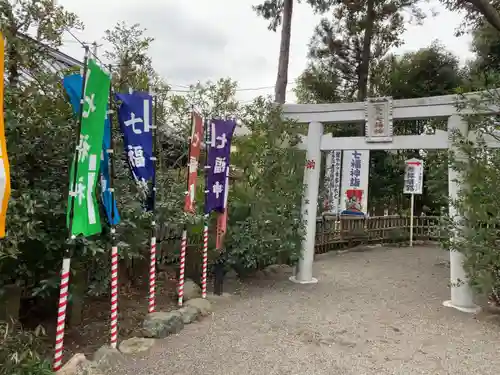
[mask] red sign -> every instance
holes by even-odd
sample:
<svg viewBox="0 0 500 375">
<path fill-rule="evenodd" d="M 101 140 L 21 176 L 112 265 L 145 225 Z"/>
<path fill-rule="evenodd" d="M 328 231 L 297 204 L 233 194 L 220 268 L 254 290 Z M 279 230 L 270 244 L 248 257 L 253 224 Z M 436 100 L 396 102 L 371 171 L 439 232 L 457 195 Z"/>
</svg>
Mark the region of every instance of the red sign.
<svg viewBox="0 0 500 375">
<path fill-rule="evenodd" d="M 193 117 L 192 131 L 190 141 L 191 142 L 189 150 L 188 179 L 188 190 L 185 199 L 184 211 L 186 212 L 195 213 L 195 196 L 197 176 L 198 164 L 201 148 L 201 144 L 203 137 L 203 120 L 201 116 L 195 112 L 193 112 Z"/>
<path fill-rule="evenodd" d="M 315 161 L 313 160 L 307 160 L 306 163 L 306 169 L 315 169 Z"/>
<path fill-rule="evenodd" d="M 360 189 L 348 189 L 345 194 L 347 199 L 346 202 L 346 211 L 357 212 L 363 212 L 362 201 L 363 203 L 363 195 L 364 191 Z"/>
</svg>

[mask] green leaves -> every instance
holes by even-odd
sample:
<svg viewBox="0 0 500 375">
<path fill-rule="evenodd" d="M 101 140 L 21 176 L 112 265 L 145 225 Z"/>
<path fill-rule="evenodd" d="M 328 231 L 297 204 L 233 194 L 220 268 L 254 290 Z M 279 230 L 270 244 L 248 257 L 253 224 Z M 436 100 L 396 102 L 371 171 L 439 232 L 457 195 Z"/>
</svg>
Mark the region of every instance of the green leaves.
<svg viewBox="0 0 500 375">
<path fill-rule="evenodd" d="M 30 332 L 19 329 L 9 323 L 4 322 L 0 322 L 0 362 L 2 365 L 0 368 L 0 375 L 52 375 L 51 363 L 42 356 L 44 349 L 41 339 L 46 334 L 42 326 L 37 327 L 34 332 Z"/>
<path fill-rule="evenodd" d="M 290 122 L 281 122 L 279 109 L 270 102 L 260 98 L 250 105 L 243 108 L 242 121 L 251 132 L 248 136 L 235 139 L 237 151 L 232 154 L 232 163 L 243 172 L 243 177 L 233 182 L 229 197 L 229 218 L 228 231 L 226 239 L 228 263 L 242 274 L 276 263 L 285 263 L 294 264 L 300 256 L 303 231 L 300 215 L 300 205 L 302 193 L 302 179 L 304 156 L 301 151 L 284 147 L 285 143 L 295 143 L 300 129 Z"/>
<path fill-rule="evenodd" d="M 450 226 L 457 234 L 450 244 L 451 248 L 455 249 L 463 253 L 465 257 L 464 266 L 470 278 L 472 285 L 480 292 L 491 297 L 495 303 L 500 304 L 500 253 L 499 249 L 500 241 L 500 204 L 497 198 L 500 184 L 500 153 L 498 149 L 488 149 L 481 135 L 474 145 L 458 134 L 453 134 L 453 140 L 460 152 L 450 154 L 450 160 L 454 169 L 459 172 L 458 181 L 462 186 L 457 199 L 451 203 L 462 218 L 458 217 L 449 219 Z M 496 138 L 496 116 L 479 116 L 474 115 L 465 117 L 469 124 L 469 129 Z M 479 99 L 467 101 L 467 105 L 472 112 L 480 112 L 485 107 L 490 107 L 499 103 L 499 97 L 495 90 L 482 92 Z"/>
</svg>

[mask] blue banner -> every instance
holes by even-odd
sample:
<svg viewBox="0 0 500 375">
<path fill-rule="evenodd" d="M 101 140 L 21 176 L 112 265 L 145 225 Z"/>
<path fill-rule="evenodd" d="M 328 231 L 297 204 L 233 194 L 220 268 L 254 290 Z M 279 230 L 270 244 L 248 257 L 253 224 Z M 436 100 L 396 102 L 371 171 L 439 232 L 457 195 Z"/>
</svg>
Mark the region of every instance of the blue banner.
<svg viewBox="0 0 500 375">
<path fill-rule="evenodd" d="M 208 149 L 208 171 L 206 179 L 205 214 L 215 211 L 223 213 L 225 209 L 227 191 L 228 187 L 226 175 L 230 164 L 231 143 L 236 124 L 235 120 L 212 120 L 210 123 L 210 145 Z"/>
<path fill-rule="evenodd" d="M 108 190 L 110 177 L 109 174 L 109 156 L 106 151 L 111 147 L 111 128 L 108 116 L 106 116 L 104 127 L 104 131 L 103 144 L 101 154 L 100 170 L 101 182 L 101 201 L 107 216 L 108 223 L 116 225 L 120 222 L 120 216 L 117 208 L 116 201 L 112 202 L 112 193 Z M 79 74 L 73 74 L 63 78 L 63 85 L 67 93 L 75 115 L 79 115 L 81 93 L 82 91 L 82 76 Z M 111 207 L 113 206 L 114 213 L 113 222 L 112 221 L 112 214 Z"/>
<path fill-rule="evenodd" d="M 140 190 L 148 197 L 148 182 L 154 180 L 155 174 L 155 163 L 152 159 L 153 155 L 153 100 L 152 96 L 144 92 L 135 92 L 128 94 L 116 94 L 116 98 L 120 101 L 118 112 L 118 117 L 124 141 L 124 148 L 132 175 Z"/>
</svg>

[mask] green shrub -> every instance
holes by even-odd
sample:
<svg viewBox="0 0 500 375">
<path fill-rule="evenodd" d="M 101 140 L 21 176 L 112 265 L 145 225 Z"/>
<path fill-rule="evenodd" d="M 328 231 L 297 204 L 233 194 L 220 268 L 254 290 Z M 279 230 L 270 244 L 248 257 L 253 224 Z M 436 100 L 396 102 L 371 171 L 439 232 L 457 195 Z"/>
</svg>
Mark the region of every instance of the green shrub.
<svg viewBox="0 0 500 375">
<path fill-rule="evenodd" d="M 41 336 L 45 334 L 43 328 L 39 327 L 33 332 L 23 330 L 5 322 L 0 322 L 0 375 L 52 375 L 51 363 L 40 354 L 43 350 Z"/>
</svg>

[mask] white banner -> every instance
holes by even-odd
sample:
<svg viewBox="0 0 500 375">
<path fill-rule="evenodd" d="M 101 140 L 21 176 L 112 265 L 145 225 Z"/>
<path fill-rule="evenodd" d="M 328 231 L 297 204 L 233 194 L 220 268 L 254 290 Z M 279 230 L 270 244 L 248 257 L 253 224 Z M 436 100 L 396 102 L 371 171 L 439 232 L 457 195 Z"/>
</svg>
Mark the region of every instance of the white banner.
<svg viewBox="0 0 500 375">
<path fill-rule="evenodd" d="M 369 158 L 370 154 L 369 150 L 355 151 L 357 150 L 347 150 L 343 152 L 342 184 L 340 204 L 342 213 L 349 214 L 359 215 L 367 213 L 369 173 Z"/>
<path fill-rule="evenodd" d="M 325 211 L 334 214 L 339 214 L 340 205 L 341 181 L 342 159 L 342 151 L 331 151 L 327 154 L 326 163 L 325 190 L 326 190 L 325 205 Z"/>
<path fill-rule="evenodd" d="M 403 193 L 406 194 L 422 194 L 423 190 L 423 161 L 419 159 L 410 159 L 405 162 L 404 190 Z"/>
</svg>

